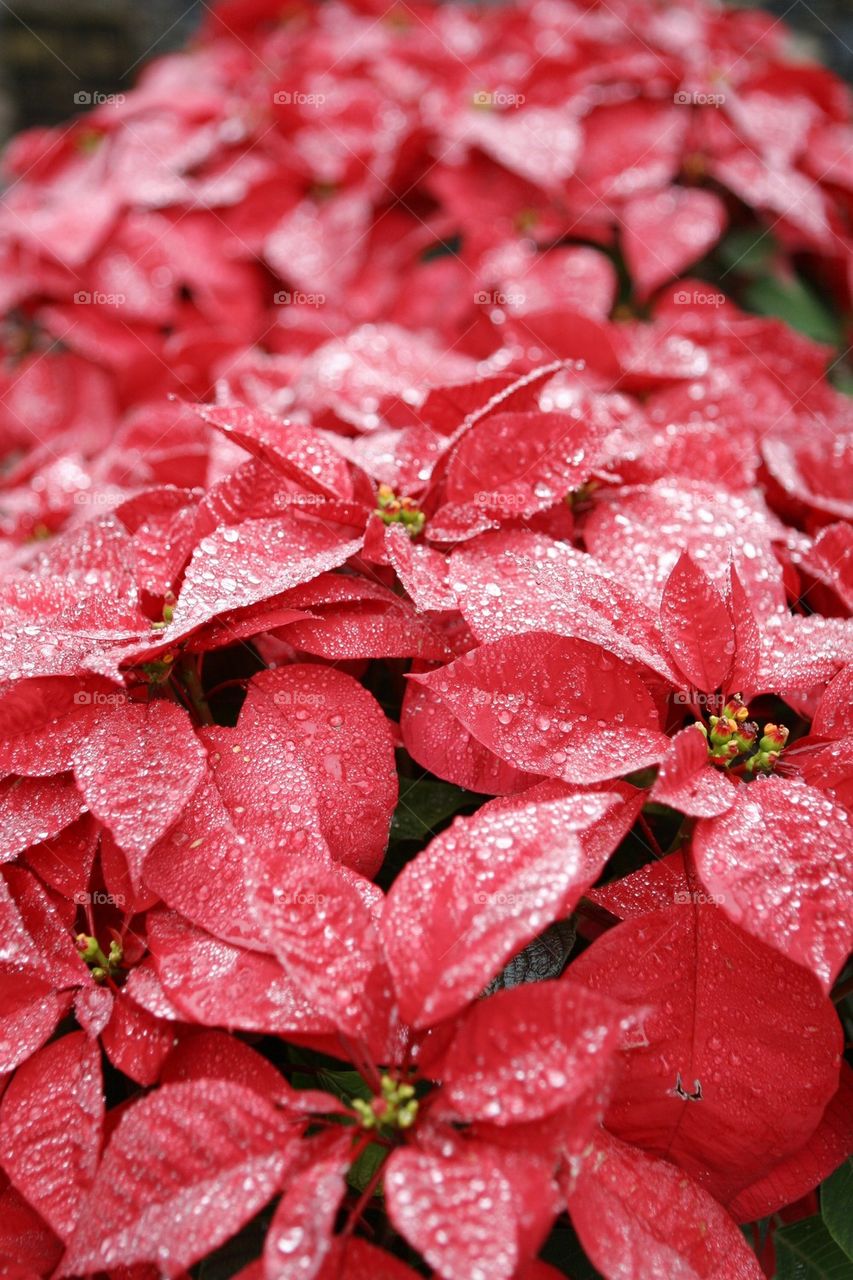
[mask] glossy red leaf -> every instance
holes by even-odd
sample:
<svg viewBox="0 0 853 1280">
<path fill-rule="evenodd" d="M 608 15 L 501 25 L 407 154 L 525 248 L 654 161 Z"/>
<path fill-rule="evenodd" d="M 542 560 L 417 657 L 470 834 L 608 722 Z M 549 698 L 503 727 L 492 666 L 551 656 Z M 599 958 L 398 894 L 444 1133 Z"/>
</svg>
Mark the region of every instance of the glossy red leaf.
<svg viewBox="0 0 853 1280">
<path fill-rule="evenodd" d="M 639 1011 L 646 1009 L 641 1031 L 624 1050 L 622 1072 L 605 1119 L 606 1127 L 620 1138 L 677 1163 L 720 1200 L 728 1199 L 802 1145 L 815 1130 L 838 1083 L 840 1028 L 835 1012 L 812 975 L 732 925 L 718 908 L 691 899 L 687 903 L 629 920 L 602 936 L 570 966 L 567 977 Z"/>
<path fill-rule="evenodd" d="M 200 926 L 224 938 L 257 948 L 257 930 L 251 919 L 248 884 L 257 861 L 271 870 L 293 853 L 309 853 L 323 861 L 330 855 L 320 827 L 314 786 L 301 763 L 279 732 L 243 731 L 216 726 L 198 733 L 208 752 L 208 772 L 178 822 L 152 850 L 144 864 L 143 880 L 164 902 Z"/>
<path fill-rule="evenodd" d="M 853 945 L 853 868 L 850 861 L 851 826 L 848 812 L 816 788 L 794 780 L 773 777 L 759 779 L 751 786 L 739 788 L 722 832 L 716 821 L 699 822 L 692 842 L 697 873 L 709 893 L 715 896 L 728 916 L 749 933 L 811 970 L 827 992 Z"/>
<path fill-rule="evenodd" d="M 30 1280 L 52 1273 L 62 1254 L 62 1244 L 45 1222 L 12 1186 L 8 1185 L 0 1191 L 0 1255 L 9 1280 Z"/>
<path fill-rule="evenodd" d="M 711 191 L 673 186 L 661 191 L 627 200 L 623 210 L 623 247 L 629 271 L 641 295 L 649 293 L 699 259 L 719 240 L 727 221 L 725 207 L 721 199 Z"/>
<path fill-rule="evenodd" d="M 395 1150 L 386 1167 L 384 1186 L 389 1216 L 398 1230 L 446 1280 L 509 1280 L 525 1255 L 525 1237 L 530 1225 L 524 1220 L 544 1213 L 550 1217 L 553 1191 L 544 1165 L 536 1170 L 534 1164 L 481 1145 L 471 1143 L 449 1156 L 408 1148 Z"/>
<path fill-rule="evenodd" d="M 588 886 L 594 881 L 611 850 L 586 850 L 581 836 L 618 804 L 616 796 L 606 793 L 577 795 L 541 803 L 519 803 L 505 808 L 500 801 L 483 807 L 473 817 L 457 818 L 447 832 L 435 838 L 397 877 L 388 896 L 382 920 L 382 938 L 404 1016 L 419 1027 L 454 1014 L 481 991 L 504 963 L 555 919 L 568 914 Z"/>
<path fill-rule="evenodd" d="M 655 1280 L 664 1275 L 686 1280 L 760 1280 L 763 1274 L 757 1260 L 733 1220 L 694 1180 L 665 1160 L 657 1159 L 602 1132 L 587 1152 L 577 1183 L 567 1198 L 570 1215 L 587 1256 L 608 1280 Z"/>
<path fill-rule="evenodd" d="M 363 1238 L 351 1236 L 334 1245 L 322 1268 L 317 1274 L 317 1280 L 380 1280 L 415 1280 L 417 1273 L 394 1256 L 380 1249 Z"/>
<path fill-rule="evenodd" d="M 411 678 L 434 692 L 477 739 L 511 766 L 574 783 L 593 783 L 637 770 L 660 760 L 668 741 L 659 730 L 654 702 L 645 685 L 625 663 L 586 641 L 538 632 L 530 632 L 483 645 L 435 672 Z"/>
<path fill-rule="evenodd" d="M 0 1148 L 3 1152 L 3 1166 L 13 1183 L 59 1236 L 67 1241 L 74 1230 L 95 1177 L 99 1160 L 104 1107 L 99 1050 L 82 1032 L 74 1032 L 40 1050 L 18 1070 L 0 1104 Z"/>
<path fill-rule="evenodd" d="M 617 1005 L 578 988 L 572 984 L 547 981 L 500 991 L 473 1006 L 459 1029 L 442 1064 L 442 1094 L 465 1120 L 481 1120 L 500 1125 L 536 1120 L 578 1101 L 584 1093 L 600 1086 L 612 1068 L 612 1059 L 622 1034 L 624 1011 Z M 590 1107 L 590 1126 L 597 1117 Z"/>
<path fill-rule="evenodd" d="M 158 977 L 166 997 L 180 1017 L 204 1026 L 286 1035 L 326 1033 L 333 1030 L 333 1023 L 314 1008 L 273 955 L 251 951 L 219 939 L 192 926 L 175 913 L 158 912 L 148 918 L 148 940 Z"/>
<path fill-rule="evenodd" d="M 729 608 L 722 596 L 686 551 L 679 557 L 664 587 L 660 605 L 662 630 L 671 658 L 689 685 L 702 692 L 711 693 L 724 686 L 732 665 L 735 651 L 735 629 Z"/>
<path fill-rule="evenodd" d="M 279 1202 L 269 1228 L 264 1245 L 264 1274 L 267 1280 L 282 1280 L 297 1275 L 304 1280 L 310 1280 L 319 1273 L 333 1245 L 333 1235 L 336 1216 L 347 1190 L 345 1175 L 350 1163 L 350 1135 L 345 1133 L 321 1144 L 315 1152 L 305 1146 L 306 1167 L 298 1171 Z"/>
<path fill-rule="evenodd" d="M 92 681 L 87 688 L 82 682 L 61 677 L 44 677 L 7 684 L 0 702 L 0 768 L 4 773 L 43 776 L 61 773 L 72 769 L 74 747 L 93 719 L 122 694 L 106 685 L 102 689 Z"/>
<path fill-rule="evenodd" d="M 734 652 L 732 666 L 728 676 L 726 691 L 746 695 L 756 687 L 756 680 L 761 664 L 761 633 L 750 600 L 733 563 L 730 570 L 728 601 L 734 628 Z"/>
<path fill-rule="evenodd" d="M 520 792 L 538 780 L 537 775 L 514 768 L 477 740 L 456 717 L 449 707 L 427 687 L 408 681 L 401 711 L 400 728 L 404 745 L 415 762 L 438 777 L 471 791 L 489 795 L 500 795 Z"/>
<path fill-rule="evenodd" d="M 651 792 L 652 800 L 694 817 L 714 817 L 724 813 L 735 803 L 737 792 L 736 782 L 708 763 L 708 740 L 694 725 L 689 725 L 674 737 L 668 750 L 661 761 L 659 771 Z"/>
<path fill-rule="evenodd" d="M 633 873 L 588 891 L 588 897 L 619 919 L 628 919 L 677 904 L 702 899 L 692 888 L 686 872 L 683 853 L 679 850 L 659 859 L 654 859 Z"/>
<path fill-rule="evenodd" d="M 398 790 L 394 756 L 394 742 L 388 722 L 375 698 L 347 673 L 316 665 L 297 664 L 259 674 L 250 681 L 238 724 L 238 732 L 251 740 L 280 734 L 311 782 L 321 830 L 333 857 L 365 875 L 374 875 L 381 865 Z"/>
<path fill-rule="evenodd" d="M 332 1020 L 345 1034 L 364 1036 L 372 1018 L 381 961 L 379 942 L 374 926 L 376 890 L 366 881 L 363 888 L 347 878 L 335 867 L 295 856 L 271 878 L 256 883 L 252 904 L 255 918 L 271 952 L 276 956 L 296 986 L 321 1013 Z"/>
<path fill-rule="evenodd" d="M 665 479 L 644 487 L 639 487 L 595 508 L 585 526 L 586 545 L 610 568 L 632 582 L 637 593 L 648 592 L 648 599 L 659 600 L 666 582 L 681 553 L 686 550 L 713 582 L 725 583 L 732 557 L 757 617 L 761 620 L 781 611 L 784 601 L 781 570 L 771 545 L 779 529 L 760 497 L 729 493 L 722 508 L 717 488 L 708 483 L 681 481 L 676 485 Z"/>
<path fill-rule="evenodd" d="M 136 1002 L 125 987 L 117 995 L 112 1004 L 108 1021 L 100 1033 L 101 1044 L 112 1065 L 132 1080 L 143 1086 L 150 1086 L 159 1079 L 162 1066 L 174 1043 L 174 1027 L 168 1020 L 156 1017 Z"/>
<path fill-rule="evenodd" d="M 3 832 L 0 861 L 8 861 L 29 847 L 50 839 L 72 824 L 85 810 L 86 804 L 70 775 L 64 774 L 50 778 L 32 778 L 10 777 L 0 781 L 0 826 Z"/>
<path fill-rule="evenodd" d="M 185 711 L 166 700 L 115 707 L 100 719 L 76 748 L 74 769 L 78 786 L 94 814 L 109 828 L 121 849 L 128 855 L 131 878 L 138 884 L 143 858 L 178 818 L 203 777 L 206 756 Z"/>
<path fill-rule="evenodd" d="M 206 1080 L 160 1087 L 157 1092 L 136 1102 L 121 1118 L 104 1153 L 97 1184 L 63 1262 L 63 1276 L 147 1263 L 154 1263 L 162 1274 L 174 1277 L 229 1238 L 272 1197 L 295 1158 L 297 1142 L 278 1112 L 256 1092 L 222 1080 Z"/>
<path fill-rule="evenodd" d="M 164 1063 L 160 1078 L 163 1084 L 202 1079 L 224 1079 L 251 1089 L 272 1100 L 289 1090 L 287 1083 L 276 1068 L 260 1053 L 238 1038 L 217 1030 L 195 1031 L 187 1035 L 174 1045 Z"/>
<path fill-rule="evenodd" d="M 323 437 L 321 433 L 303 424 L 275 418 L 258 410 L 241 405 L 201 406 L 198 411 L 204 421 L 221 431 L 251 453 L 279 469 L 292 480 L 304 485 L 309 493 L 324 494 L 332 498 L 347 499 L 353 496 L 352 482 L 346 462 Z"/>
<path fill-rule="evenodd" d="M 812 733 L 831 738 L 837 738 L 853 733 L 853 662 L 840 671 L 831 681 L 825 690 L 816 709 L 812 722 Z"/>
<path fill-rule="evenodd" d="M 451 554 L 449 579 L 458 597 L 459 608 L 478 640 L 485 642 L 528 631 L 544 631 L 593 641 L 625 661 L 643 663 L 668 678 L 673 678 L 661 635 L 658 613 L 632 587 L 632 577 L 618 578 L 595 557 L 541 535 L 516 531 L 507 531 L 486 535 Z"/>
<path fill-rule="evenodd" d="M 805 1145 L 790 1155 L 761 1179 L 740 1191 L 728 1207 L 734 1219 L 741 1222 L 754 1221 L 766 1217 L 795 1202 L 828 1177 L 847 1157 L 853 1149 L 853 1070 L 845 1063 L 842 1067 L 841 1079 L 838 1090 L 830 1101 L 818 1126 Z"/>
<path fill-rule="evenodd" d="M 360 549 L 361 540 L 349 538 L 323 522 L 312 520 L 296 512 L 280 517 L 246 521 L 238 525 L 219 528 L 199 543 L 188 566 L 171 625 L 162 632 L 162 642 L 167 645 L 224 612 L 260 603 L 343 563 Z"/>
</svg>

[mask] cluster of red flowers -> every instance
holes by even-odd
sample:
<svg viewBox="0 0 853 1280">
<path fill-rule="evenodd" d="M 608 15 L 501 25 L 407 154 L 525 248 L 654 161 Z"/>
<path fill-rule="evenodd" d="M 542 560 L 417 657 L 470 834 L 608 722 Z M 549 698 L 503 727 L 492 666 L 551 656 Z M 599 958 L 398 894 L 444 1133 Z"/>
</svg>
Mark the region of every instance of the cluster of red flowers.
<svg viewBox="0 0 853 1280">
<path fill-rule="evenodd" d="M 547 1280 L 591 1264 L 608 1280 L 752 1280 L 771 1270 L 793 1228 L 840 1252 L 845 1228 L 818 1210 L 814 1190 L 853 1150 L 853 1078 L 841 1058 L 853 894 L 849 817 L 853 802 L 853 405 L 827 379 L 833 352 L 776 321 L 746 314 L 708 280 L 675 278 L 713 251 L 730 221 L 772 227 L 781 261 L 808 260 L 846 298 L 853 149 L 849 95 L 826 71 L 786 61 L 784 31 L 764 15 L 683 2 L 538 0 L 482 11 L 449 6 L 227 1 L 193 50 L 152 63 L 135 91 L 60 129 L 27 133 L 10 146 L 2 215 L 0 758 L 0 1265 L 7 1276 L 179 1277 L 201 1260 L 250 1280 Z"/>
</svg>

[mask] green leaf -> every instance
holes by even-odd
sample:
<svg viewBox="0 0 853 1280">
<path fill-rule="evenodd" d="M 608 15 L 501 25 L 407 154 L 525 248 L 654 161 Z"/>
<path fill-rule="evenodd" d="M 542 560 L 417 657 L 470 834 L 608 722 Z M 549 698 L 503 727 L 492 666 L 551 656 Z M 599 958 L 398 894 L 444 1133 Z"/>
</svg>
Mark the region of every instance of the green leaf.
<svg viewBox="0 0 853 1280">
<path fill-rule="evenodd" d="M 483 799 L 477 794 L 444 782 L 422 780 L 411 782 L 401 778 L 401 791 L 397 807 L 392 818 L 390 834 L 392 839 L 421 841 L 436 834 L 436 828 L 461 809 L 468 805 L 478 805 Z"/>
<path fill-rule="evenodd" d="M 836 1243 L 840 1246 L 849 1259 L 853 1259 L 853 1158 L 848 1158 L 822 1185 L 820 1195 L 823 1222 Z"/>
<path fill-rule="evenodd" d="M 727 272 L 735 272 L 741 275 L 763 275 L 770 270 L 773 258 L 777 251 L 777 243 L 772 234 L 756 228 L 735 230 L 729 233 L 717 247 L 717 256 Z"/>
<path fill-rule="evenodd" d="M 539 1254 L 542 1259 L 572 1278 L 572 1280 L 602 1280 L 601 1275 L 587 1258 L 572 1226 L 559 1225 L 552 1230 Z"/>
<path fill-rule="evenodd" d="M 853 1265 L 833 1239 L 819 1216 L 815 1216 L 779 1229 L 774 1236 L 777 1264 L 776 1280 L 853 1280 Z"/>
<path fill-rule="evenodd" d="M 762 315 L 779 318 L 791 327 L 816 341 L 836 345 L 840 344 L 842 335 L 837 321 L 814 293 L 799 279 L 782 280 L 774 276 L 767 276 L 752 282 L 745 290 L 743 297 L 748 308 Z"/>
<path fill-rule="evenodd" d="M 388 1154 L 388 1148 L 375 1143 L 370 1143 L 347 1172 L 347 1181 L 356 1191 L 363 1192 L 385 1159 Z"/>
<path fill-rule="evenodd" d="M 317 1086 L 323 1088 L 345 1102 L 353 1098 L 361 1098 L 367 1101 L 371 1100 L 373 1096 L 372 1090 L 357 1071 L 334 1071 L 322 1069 L 318 1074 Z"/>
</svg>

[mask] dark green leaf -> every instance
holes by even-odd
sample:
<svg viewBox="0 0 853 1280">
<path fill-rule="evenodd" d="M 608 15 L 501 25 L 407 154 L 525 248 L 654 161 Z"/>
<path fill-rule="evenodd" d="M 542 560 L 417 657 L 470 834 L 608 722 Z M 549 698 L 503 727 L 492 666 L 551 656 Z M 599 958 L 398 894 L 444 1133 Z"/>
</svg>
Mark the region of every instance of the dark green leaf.
<svg viewBox="0 0 853 1280">
<path fill-rule="evenodd" d="M 837 321 L 812 291 L 799 279 L 782 280 L 768 276 L 753 281 L 745 290 L 743 295 L 746 306 L 762 315 L 780 318 L 792 328 L 805 334 L 816 341 L 839 345 L 842 335 Z"/>
<path fill-rule="evenodd" d="M 853 1265 L 833 1239 L 818 1215 L 781 1228 L 774 1235 L 777 1264 L 776 1280 L 853 1280 Z"/>
<path fill-rule="evenodd" d="M 572 1226 L 559 1225 L 551 1232 L 540 1253 L 541 1258 L 575 1280 L 602 1280 L 600 1273 L 596 1270 L 586 1256 Z"/>
<path fill-rule="evenodd" d="M 775 239 L 770 233 L 756 228 L 741 229 L 730 232 L 718 246 L 717 255 L 727 273 L 732 272 L 741 275 L 764 275 L 770 270 L 777 247 Z"/>
<path fill-rule="evenodd" d="M 465 806 L 479 804 L 483 797 L 445 782 L 425 780 L 410 782 L 401 778 L 400 798 L 391 823 L 391 838 L 398 840 L 413 840 L 422 841 L 436 834 L 436 828 Z"/>
<path fill-rule="evenodd" d="M 830 1234 L 849 1259 L 853 1259 L 853 1159 L 849 1158 L 822 1185 L 820 1196 L 823 1221 Z"/>
<path fill-rule="evenodd" d="M 326 1090 L 345 1102 L 353 1098 L 361 1098 L 368 1101 L 372 1100 L 373 1094 L 371 1089 L 358 1072 L 345 1070 L 335 1071 L 323 1069 L 318 1074 L 316 1086 Z"/>
<path fill-rule="evenodd" d="M 379 1168 L 388 1154 L 387 1148 L 372 1142 L 362 1153 L 347 1173 L 347 1181 L 357 1192 L 363 1192 L 376 1172 Z"/>
</svg>

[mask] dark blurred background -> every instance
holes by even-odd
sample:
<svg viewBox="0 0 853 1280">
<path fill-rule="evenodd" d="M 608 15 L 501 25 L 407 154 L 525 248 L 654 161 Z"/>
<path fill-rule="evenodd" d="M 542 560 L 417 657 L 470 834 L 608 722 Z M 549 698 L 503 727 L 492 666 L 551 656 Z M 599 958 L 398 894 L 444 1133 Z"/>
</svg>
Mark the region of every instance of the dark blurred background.
<svg viewBox="0 0 853 1280">
<path fill-rule="evenodd" d="M 87 110 L 86 94 L 126 92 L 146 60 L 182 46 L 191 36 L 207 7 L 203 0 L 64 0 L 0 0 L 0 139 L 23 127 L 58 123 L 74 112 Z M 806 52 L 819 56 L 849 80 L 853 82 L 853 0 L 771 0 L 765 5 L 794 28 Z"/>
</svg>

